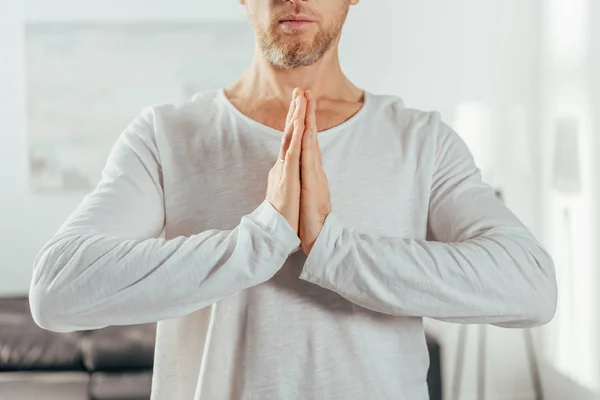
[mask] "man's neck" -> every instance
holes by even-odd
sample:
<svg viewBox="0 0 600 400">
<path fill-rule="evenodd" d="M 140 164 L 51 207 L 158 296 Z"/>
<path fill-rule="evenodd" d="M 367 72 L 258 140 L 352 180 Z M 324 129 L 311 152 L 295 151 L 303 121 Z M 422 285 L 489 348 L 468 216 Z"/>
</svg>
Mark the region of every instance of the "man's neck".
<svg viewBox="0 0 600 400">
<path fill-rule="evenodd" d="M 362 91 L 352 84 L 342 71 L 338 57 L 337 46 L 329 50 L 319 61 L 312 65 L 288 70 L 275 68 L 263 55 L 259 49 L 255 52 L 255 56 L 251 64 L 239 80 L 230 86 L 226 91 L 231 95 L 238 98 L 269 99 L 275 99 L 289 103 L 294 88 L 299 87 L 306 90 L 310 89 L 317 99 L 326 99 L 336 101 L 355 101 L 361 96 Z"/>
</svg>

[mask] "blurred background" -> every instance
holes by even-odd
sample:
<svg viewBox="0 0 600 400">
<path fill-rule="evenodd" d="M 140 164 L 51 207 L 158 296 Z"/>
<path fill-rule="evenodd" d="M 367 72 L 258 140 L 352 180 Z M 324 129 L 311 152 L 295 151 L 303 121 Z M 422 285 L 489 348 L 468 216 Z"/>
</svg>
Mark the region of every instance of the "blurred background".
<svg viewBox="0 0 600 400">
<path fill-rule="evenodd" d="M 363 0 L 350 14 L 341 43 L 342 67 L 355 84 L 372 92 L 400 95 L 408 107 L 437 111 L 466 140 L 485 179 L 552 253 L 556 264 L 560 292 L 558 313 L 548 326 L 524 331 L 482 326 L 464 326 L 427 321 L 433 370 L 429 385 L 441 388 L 438 399 L 600 399 L 600 313 L 598 265 L 600 167 L 598 163 L 600 111 L 600 25 L 600 2 L 593 0 Z M 146 399 L 152 365 L 153 327 L 149 326 L 60 335 L 36 331 L 27 317 L 26 298 L 34 256 L 97 181 L 109 150 L 123 128 L 147 105 L 190 98 L 192 93 L 227 85 L 245 69 L 252 55 L 253 38 L 242 7 L 234 0 L 0 0 L 0 399 Z"/>
</svg>

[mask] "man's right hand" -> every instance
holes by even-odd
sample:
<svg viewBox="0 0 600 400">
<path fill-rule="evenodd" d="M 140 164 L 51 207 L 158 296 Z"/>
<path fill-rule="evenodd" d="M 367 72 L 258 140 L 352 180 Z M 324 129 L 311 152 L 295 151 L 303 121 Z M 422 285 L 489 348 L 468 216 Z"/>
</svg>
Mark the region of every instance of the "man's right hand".
<svg viewBox="0 0 600 400">
<path fill-rule="evenodd" d="M 303 91 L 297 87 L 294 91 L 287 117 L 278 160 L 269 172 L 266 198 L 285 218 L 294 230 L 298 232 L 300 205 L 300 162 L 302 143 L 302 137 L 305 129 L 306 101 Z"/>
</svg>

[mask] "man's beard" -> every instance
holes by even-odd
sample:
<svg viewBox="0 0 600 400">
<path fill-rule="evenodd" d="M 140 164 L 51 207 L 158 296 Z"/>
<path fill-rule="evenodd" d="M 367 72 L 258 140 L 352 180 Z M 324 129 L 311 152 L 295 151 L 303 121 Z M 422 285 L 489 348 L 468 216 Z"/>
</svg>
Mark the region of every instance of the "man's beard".
<svg viewBox="0 0 600 400">
<path fill-rule="evenodd" d="M 276 68 L 288 70 L 311 65 L 320 60 L 338 38 L 347 15 L 347 10 L 336 23 L 336 24 L 325 31 L 318 32 L 314 38 L 309 42 L 304 40 L 300 34 L 296 39 L 293 35 L 287 35 L 276 33 L 277 25 L 271 26 L 269 30 L 259 27 L 257 34 L 259 45 L 266 59 Z"/>
<path fill-rule="evenodd" d="M 274 66 L 281 69 L 292 69 L 300 67 L 312 65 L 322 58 L 324 54 L 328 51 L 334 41 L 337 37 L 337 32 L 319 32 L 311 42 L 299 41 L 294 41 L 294 37 L 285 37 L 275 38 L 271 35 L 263 35 L 259 36 L 259 44 L 266 59 Z"/>
</svg>

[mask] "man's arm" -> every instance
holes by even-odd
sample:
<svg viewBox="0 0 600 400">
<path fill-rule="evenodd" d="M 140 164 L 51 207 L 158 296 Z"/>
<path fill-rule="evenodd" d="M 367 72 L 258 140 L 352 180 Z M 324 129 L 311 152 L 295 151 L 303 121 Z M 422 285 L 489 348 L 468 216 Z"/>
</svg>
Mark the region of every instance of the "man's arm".
<svg viewBox="0 0 600 400">
<path fill-rule="evenodd" d="M 488 323 L 505 327 L 520 327 L 541 325 L 548 322 L 555 313 L 557 294 L 553 260 L 517 218 L 496 198 L 492 189 L 483 182 L 467 147 L 457 134 L 441 123 L 443 131 L 438 140 L 435 171 L 429 209 L 429 227 L 434 241 L 381 237 L 358 233 L 344 226 L 334 212 L 328 215 L 304 266 L 301 278 L 336 292 L 351 301 L 368 309 L 393 315 L 428 317 L 451 322 L 472 323 Z"/>
<path fill-rule="evenodd" d="M 204 307 L 221 298 L 268 280 L 278 271 L 300 242 L 297 234 L 284 217 L 266 200 L 250 214 L 243 217 L 235 229 L 226 231 L 210 230 L 191 236 L 165 240 L 159 238 L 164 226 L 164 209 L 161 168 L 154 134 L 153 113 L 149 108 L 122 133 L 110 154 L 99 185 L 81 204 L 40 252 L 35 260 L 30 292 L 31 309 L 35 320 L 41 327 L 55 331 L 69 331 L 100 328 L 109 325 L 122 325 L 152 322 L 184 315 Z"/>
</svg>

